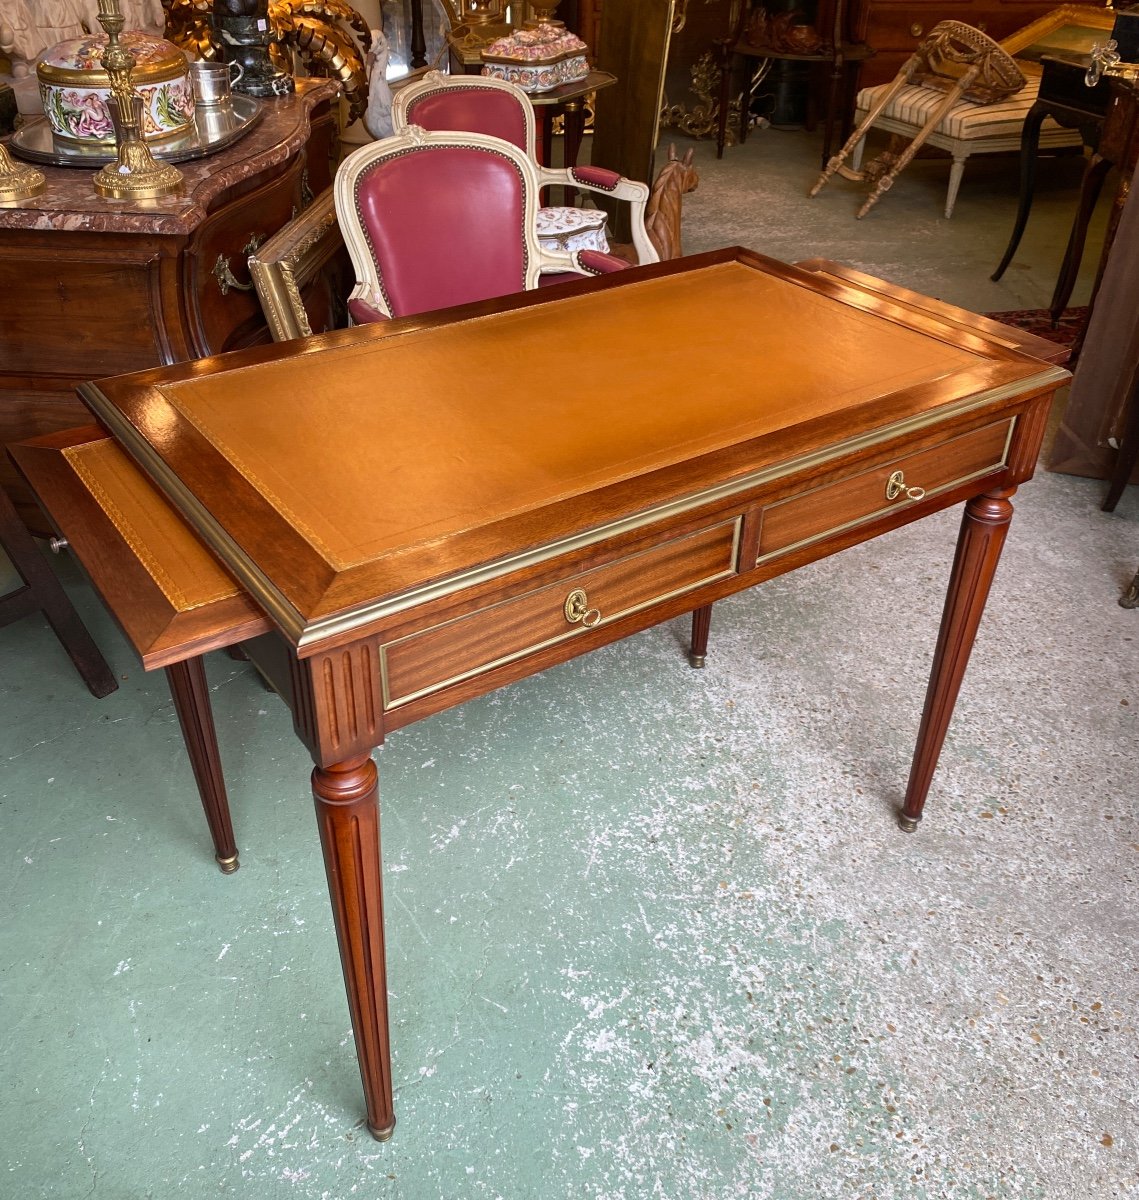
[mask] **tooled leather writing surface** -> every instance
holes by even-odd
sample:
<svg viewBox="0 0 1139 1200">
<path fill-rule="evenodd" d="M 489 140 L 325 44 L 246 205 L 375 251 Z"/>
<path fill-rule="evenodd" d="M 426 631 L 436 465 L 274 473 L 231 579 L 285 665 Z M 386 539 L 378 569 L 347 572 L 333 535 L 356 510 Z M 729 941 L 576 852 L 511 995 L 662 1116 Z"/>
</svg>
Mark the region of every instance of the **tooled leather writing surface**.
<svg viewBox="0 0 1139 1200">
<path fill-rule="evenodd" d="M 104 438 L 67 448 L 60 451 L 175 610 L 182 613 L 241 594 L 238 585 L 222 570 L 176 512 L 163 501 L 156 489 L 112 440 Z"/>
<path fill-rule="evenodd" d="M 978 356 L 832 303 L 810 291 L 749 270 L 725 268 L 693 289 L 684 276 L 640 284 L 634 306 L 623 291 L 593 297 L 591 306 L 563 303 L 449 327 L 389 340 L 379 355 L 372 347 L 336 352 L 334 364 L 318 355 L 164 387 L 163 394 L 262 492 L 337 570 L 345 570 L 413 540 L 441 537 L 476 522 L 551 503 L 820 414 L 831 412 L 977 364 Z M 754 326 L 728 320 L 751 305 L 779 311 L 780 319 Z M 565 349 L 588 348 L 589 376 L 576 374 Z M 348 439 L 347 455 L 322 435 L 338 427 Z"/>
<path fill-rule="evenodd" d="M 929 333 L 872 313 L 837 298 L 811 277 L 740 251 L 706 256 L 680 270 L 653 268 L 621 285 L 485 315 L 308 346 L 294 356 L 270 352 L 227 370 L 223 360 L 103 383 L 89 399 L 240 578 L 254 584 L 261 604 L 285 601 L 279 617 L 288 630 L 665 502 L 734 477 L 875 430 L 1037 373 L 1042 365 L 927 321 Z"/>
</svg>

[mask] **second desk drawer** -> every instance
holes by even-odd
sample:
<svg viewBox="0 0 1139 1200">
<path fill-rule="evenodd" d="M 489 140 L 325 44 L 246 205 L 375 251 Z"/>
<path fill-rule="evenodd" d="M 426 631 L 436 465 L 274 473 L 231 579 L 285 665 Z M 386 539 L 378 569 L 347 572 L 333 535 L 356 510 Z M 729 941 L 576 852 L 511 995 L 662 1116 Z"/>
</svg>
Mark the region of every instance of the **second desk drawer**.
<svg viewBox="0 0 1139 1200">
<path fill-rule="evenodd" d="M 384 644 L 380 649 L 384 707 L 390 709 L 540 649 L 659 602 L 736 573 L 741 518 L 734 518 L 586 571 L 570 574 L 563 580 Z"/>
<path fill-rule="evenodd" d="M 898 458 L 855 475 L 772 504 L 764 510 L 759 549 L 759 561 L 838 532 L 997 469 L 1005 464 L 1012 425 L 1011 418 L 962 434 L 928 450 Z"/>
</svg>

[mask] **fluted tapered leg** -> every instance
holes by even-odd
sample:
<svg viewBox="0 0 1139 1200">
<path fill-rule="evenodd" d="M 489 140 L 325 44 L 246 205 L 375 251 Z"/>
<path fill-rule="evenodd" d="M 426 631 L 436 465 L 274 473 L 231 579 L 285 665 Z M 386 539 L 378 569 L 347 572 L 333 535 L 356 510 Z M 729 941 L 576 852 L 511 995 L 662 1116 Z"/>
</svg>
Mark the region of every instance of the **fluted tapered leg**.
<svg viewBox="0 0 1139 1200">
<path fill-rule="evenodd" d="M 950 721 L 1013 512 L 1009 499 L 1016 491 L 1010 487 L 976 497 L 966 504 L 908 786 L 899 822 L 904 831 L 914 832 L 919 821 Z"/>
<path fill-rule="evenodd" d="M 232 873 L 240 867 L 218 747 L 207 682 L 202 657 L 198 656 L 167 667 L 165 671 L 187 751 L 215 849 L 215 858 L 223 873 Z"/>
<path fill-rule="evenodd" d="M 709 638 L 712 610 L 713 606 L 709 604 L 697 609 L 692 612 L 692 623 L 691 646 L 689 657 L 690 665 L 695 668 L 701 668 L 705 666 Z"/>
<path fill-rule="evenodd" d="M 390 1138 L 395 1126 L 391 1078 L 381 879 L 377 772 L 370 756 L 362 756 L 312 772 L 312 787 L 366 1105 L 368 1129 L 378 1141 Z"/>
</svg>

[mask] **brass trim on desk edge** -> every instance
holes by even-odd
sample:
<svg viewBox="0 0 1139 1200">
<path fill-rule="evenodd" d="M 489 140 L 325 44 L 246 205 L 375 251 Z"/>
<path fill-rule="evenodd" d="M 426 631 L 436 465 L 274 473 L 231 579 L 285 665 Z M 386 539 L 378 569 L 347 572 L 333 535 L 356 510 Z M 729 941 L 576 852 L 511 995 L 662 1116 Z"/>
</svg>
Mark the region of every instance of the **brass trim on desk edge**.
<svg viewBox="0 0 1139 1200">
<path fill-rule="evenodd" d="M 890 503 L 878 509 L 771 551 L 758 555 L 755 563 L 757 567 L 775 559 L 830 537 L 838 535 L 891 512 L 903 511 L 909 506 L 914 506 L 928 499 L 933 499 L 958 486 L 1007 467 L 1007 462 L 999 462 L 950 481 L 939 487 L 925 491 L 920 500 L 912 500 L 907 503 Z"/>
<path fill-rule="evenodd" d="M 1063 367 L 1049 366 L 1037 375 L 1015 380 L 816 451 L 599 526 L 376 600 L 342 612 L 308 622 L 187 488 L 127 417 L 91 382 L 79 386 L 80 395 L 179 510 L 201 538 L 240 581 L 304 658 L 317 651 L 319 642 L 349 634 L 375 622 L 513 572 L 684 513 L 794 473 L 941 423 L 1009 397 L 1020 396 L 1071 377 Z"/>
<path fill-rule="evenodd" d="M 256 564 L 229 535 L 121 411 L 109 401 L 95 383 L 87 382 L 76 388 L 80 397 L 108 428 L 118 444 L 171 501 L 177 512 L 230 572 L 285 635 L 297 643 L 305 624 L 302 615 L 278 590 Z"/>
<path fill-rule="evenodd" d="M 907 504 L 894 502 L 873 511 L 853 518 L 841 524 L 810 535 L 795 542 L 757 555 L 754 566 L 759 567 L 777 558 L 832 536 L 840 534 L 893 511 L 903 510 Z M 1009 465 L 1009 454 L 1018 419 L 1014 416 L 1008 419 L 1008 427 L 1000 457 L 998 461 L 925 491 L 919 500 L 910 500 L 909 504 L 914 505 L 935 498 L 956 487 L 999 470 L 1007 469 Z"/>
<path fill-rule="evenodd" d="M 389 679 L 388 654 L 389 649 L 428 633 L 468 620 L 472 614 L 466 614 L 411 633 L 381 645 L 379 649 L 381 688 L 383 711 L 388 712 L 453 685 L 475 677 L 581 634 L 581 628 L 570 628 L 455 675 L 426 685 L 406 695 L 392 697 Z M 740 574 L 744 569 L 740 561 L 743 518 L 739 515 L 728 521 L 719 522 L 707 529 L 715 529 L 732 524 L 732 540 L 729 550 L 729 566 L 704 577 L 611 613 L 585 629 L 594 629 L 720 580 Z M 483 613 L 512 603 L 520 597 L 509 597 L 478 611 Z M 655 546 L 615 561 L 627 561 L 655 551 L 661 546 Z M 558 585 L 553 583 L 537 590 L 553 591 Z"/>
</svg>

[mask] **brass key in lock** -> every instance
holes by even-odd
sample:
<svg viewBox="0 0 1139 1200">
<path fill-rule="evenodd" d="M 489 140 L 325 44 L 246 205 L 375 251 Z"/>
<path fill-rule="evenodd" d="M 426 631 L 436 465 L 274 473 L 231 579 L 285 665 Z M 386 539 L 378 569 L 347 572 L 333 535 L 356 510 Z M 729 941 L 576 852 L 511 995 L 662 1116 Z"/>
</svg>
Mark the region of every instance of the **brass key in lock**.
<svg viewBox="0 0 1139 1200">
<path fill-rule="evenodd" d="M 594 628 L 601 620 L 601 614 L 598 609 L 590 607 L 586 592 L 579 588 L 570 592 L 565 601 L 563 610 L 566 619 L 570 624 L 579 623 L 585 628 Z"/>
<path fill-rule="evenodd" d="M 915 486 L 908 486 L 905 481 L 903 470 L 896 470 L 889 476 L 886 486 L 885 495 L 887 500 L 892 501 L 902 496 L 912 501 L 921 500 L 925 495 L 925 489 Z"/>
</svg>

